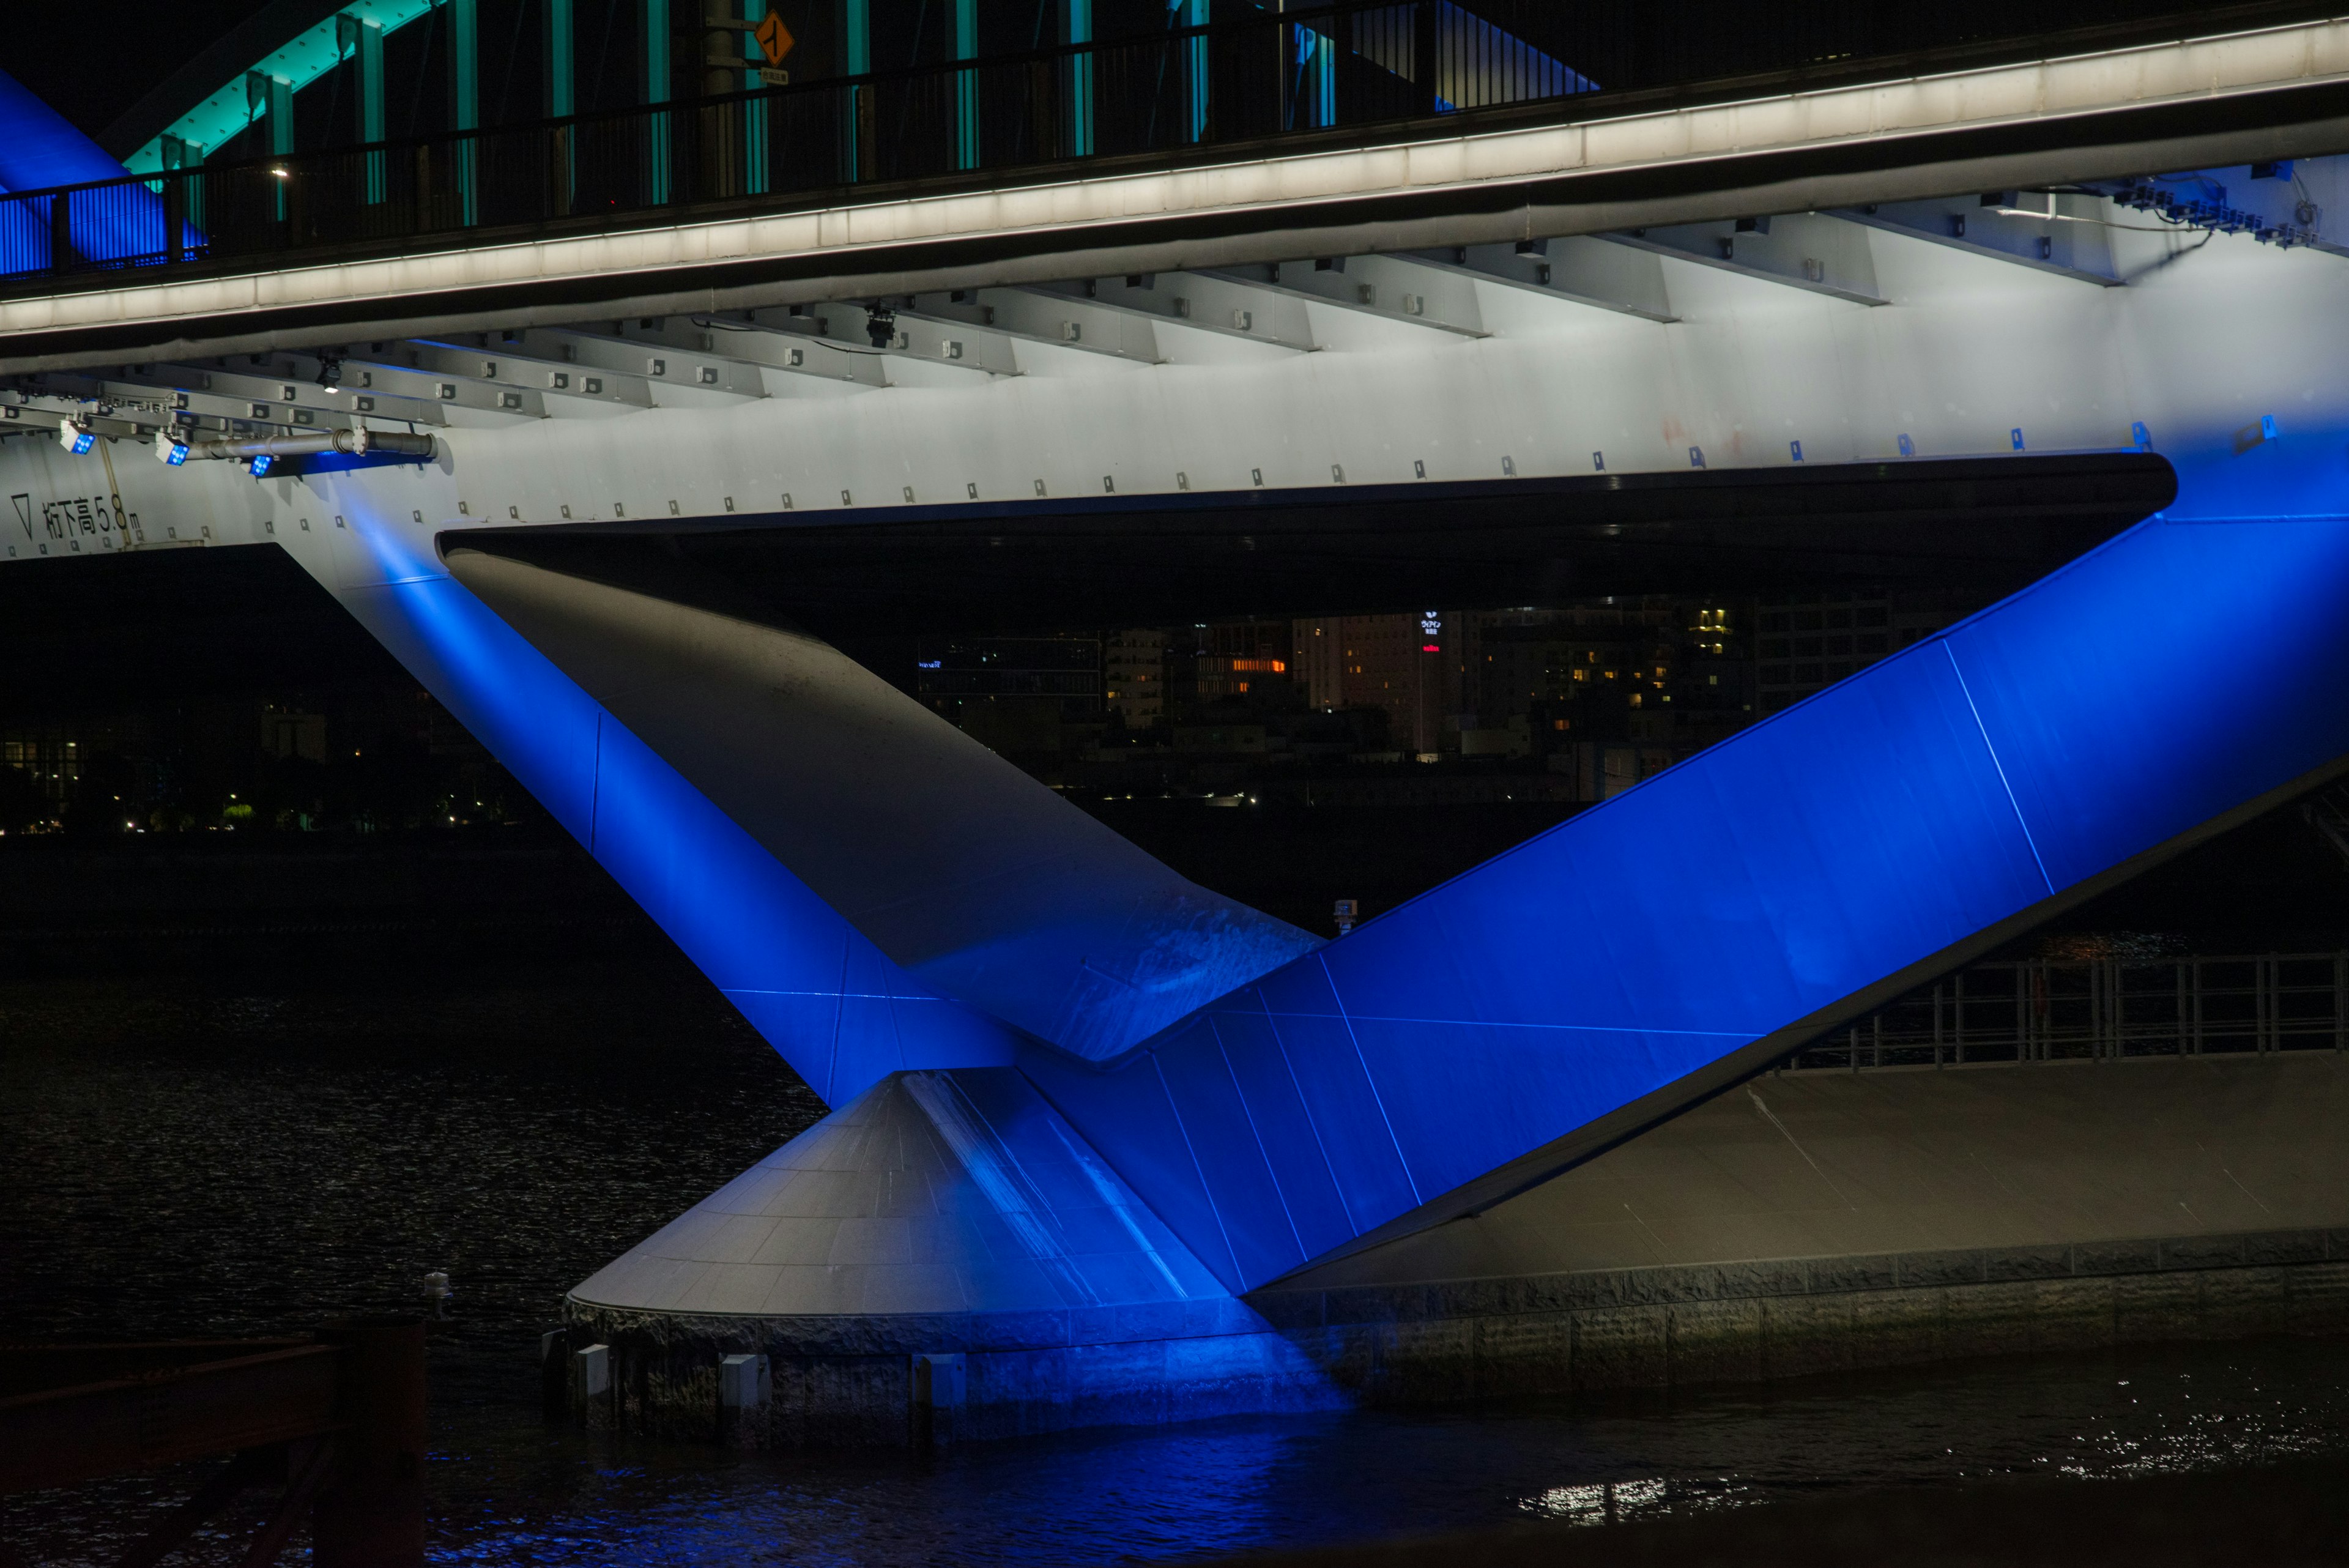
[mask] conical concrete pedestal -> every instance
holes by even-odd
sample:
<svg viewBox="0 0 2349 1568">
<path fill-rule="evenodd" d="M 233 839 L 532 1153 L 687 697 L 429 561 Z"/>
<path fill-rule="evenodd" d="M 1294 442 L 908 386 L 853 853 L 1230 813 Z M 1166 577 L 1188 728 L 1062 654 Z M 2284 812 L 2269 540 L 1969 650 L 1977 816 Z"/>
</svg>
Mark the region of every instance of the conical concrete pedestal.
<svg viewBox="0 0 2349 1568">
<path fill-rule="evenodd" d="M 681 1437 L 721 1436 L 747 1445 L 902 1445 L 1330 1406 L 1344 1401 L 1314 1365 L 1218 1283 L 1015 1068 L 902 1072 L 885 1078 L 577 1287 L 568 1299 L 569 1351 L 595 1368 L 574 1381 L 576 1407 L 592 1422 Z"/>
</svg>

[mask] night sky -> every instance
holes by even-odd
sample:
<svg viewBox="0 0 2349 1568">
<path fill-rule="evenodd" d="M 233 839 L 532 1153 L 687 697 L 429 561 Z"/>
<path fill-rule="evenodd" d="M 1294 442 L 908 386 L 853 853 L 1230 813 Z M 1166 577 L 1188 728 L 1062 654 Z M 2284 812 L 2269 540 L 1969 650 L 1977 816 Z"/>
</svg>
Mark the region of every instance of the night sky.
<svg viewBox="0 0 2349 1568">
<path fill-rule="evenodd" d="M 52 0 L 16 0 L 0 28 L 0 69 L 25 84 L 93 139 L 188 57 L 263 7 L 268 0 L 120 0 L 97 11 Z"/>
</svg>

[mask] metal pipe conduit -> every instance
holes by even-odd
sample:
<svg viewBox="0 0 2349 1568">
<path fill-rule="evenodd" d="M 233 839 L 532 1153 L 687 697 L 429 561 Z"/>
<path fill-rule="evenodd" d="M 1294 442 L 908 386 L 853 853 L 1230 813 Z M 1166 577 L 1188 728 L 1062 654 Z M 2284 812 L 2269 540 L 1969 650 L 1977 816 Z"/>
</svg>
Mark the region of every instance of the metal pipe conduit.
<svg viewBox="0 0 2349 1568">
<path fill-rule="evenodd" d="M 335 452 L 354 455 L 376 454 L 430 458 L 434 446 L 430 434 L 371 431 L 364 428 L 248 439 L 210 441 L 189 443 L 188 456 L 192 459 L 248 461 L 255 457 L 286 458 Z"/>
</svg>

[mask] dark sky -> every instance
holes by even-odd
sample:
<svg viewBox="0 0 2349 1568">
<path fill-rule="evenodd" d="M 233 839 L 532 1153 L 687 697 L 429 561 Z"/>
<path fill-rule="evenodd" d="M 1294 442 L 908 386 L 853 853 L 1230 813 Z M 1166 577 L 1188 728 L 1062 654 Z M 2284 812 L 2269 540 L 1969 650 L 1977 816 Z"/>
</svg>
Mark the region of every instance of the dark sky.
<svg viewBox="0 0 2349 1568">
<path fill-rule="evenodd" d="M 62 0 L 5 0 L 5 21 L 0 25 L 0 68 L 36 93 L 92 138 L 185 60 L 266 4 L 266 0 L 106 0 L 100 5 L 68 4 Z"/>
</svg>

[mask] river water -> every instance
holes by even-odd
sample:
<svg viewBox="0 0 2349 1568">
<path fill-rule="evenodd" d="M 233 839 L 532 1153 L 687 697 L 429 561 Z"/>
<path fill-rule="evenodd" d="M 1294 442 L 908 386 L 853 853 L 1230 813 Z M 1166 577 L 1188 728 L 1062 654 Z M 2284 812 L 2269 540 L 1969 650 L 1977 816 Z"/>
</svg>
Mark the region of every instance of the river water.
<svg viewBox="0 0 2349 1568">
<path fill-rule="evenodd" d="M 1029 1563 L 1159 1560 L 1552 1518 L 1571 1524 L 1764 1504 L 1783 1497 L 1889 1484 L 1963 1488 L 2016 1473 L 2112 1476 L 2214 1469 L 2349 1449 L 2349 1343 L 2321 1340 L 2141 1350 L 1562 1405 L 1432 1414 L 1352 1413 L 1061 1437 L 959 1450 L 933 1461 L 746 1455 L 579 1433 L 541 1420 L 533 1354 L 565 1289 L 816 1118 L 821 1106 L 706 987 L 662 964 L 450 964 L 430 974 L 273 975 L 264 959 L 236 977 L 19 981 L 0 991 L 0 1336 L 98 1338 L 289 1333 L 348 1312 L 415 1309 L 426 1271 L 446 1270 L 457 1286 L 456 1322 L 433 1342 L 432 1541 L 438 1561 L 474 1563 Z M 190 1468 L 5 1501 L 0 1534 L 33 1563 L 102 1563 L 202 1477 Z"/>
</svg>

